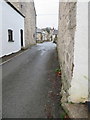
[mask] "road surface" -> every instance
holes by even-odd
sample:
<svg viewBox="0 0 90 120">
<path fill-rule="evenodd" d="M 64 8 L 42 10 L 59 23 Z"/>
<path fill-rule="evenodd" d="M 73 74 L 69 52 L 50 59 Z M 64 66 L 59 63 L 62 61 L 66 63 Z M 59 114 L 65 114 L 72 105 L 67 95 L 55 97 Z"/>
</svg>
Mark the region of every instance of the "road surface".
<svg viewBox="0 0 90 120">
<path fill-rule="evenodd" d="M 50 42 L 45 42 L 47 43 L 39 44 L 38 44 L 30 49 L 27 50 L 20 55 L 14 58 L 10 61 L 5 64 L 3 64 L 2 69 L 2 75 L 3 79 L 2 86 L 2 108 L 3 118 L 46 118 L 49 116 L 46 114 L 51 114 L 50 111 L 50 107 L 47 107 L 47 103 L 49 102 L 48 93 L 51 92 L 51 81 L 48 79 L 54 79 L 53 75 L 55 70 L 58 67 L 57 62 L 58 64 L 57 57 L 56 46 L 54 43 Z M 58 107 L 56 108 L 54 107 L 56 111 L 54 117 L 59 117 L 59 114 L 57 110 L 56 110 Z M 48 108 L 49 110 L 49 111 L 47 110 Z"/>
</svg>

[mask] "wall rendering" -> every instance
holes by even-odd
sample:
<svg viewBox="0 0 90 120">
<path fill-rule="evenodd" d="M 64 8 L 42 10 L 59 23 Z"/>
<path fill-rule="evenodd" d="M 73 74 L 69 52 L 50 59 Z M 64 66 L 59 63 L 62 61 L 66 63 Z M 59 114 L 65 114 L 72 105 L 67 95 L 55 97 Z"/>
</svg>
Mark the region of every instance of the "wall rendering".
<svg viewBox="0 0 90 120">
<path fill-rule="evenodd" d="M 70 97 L 69 97 L 71 101 L 76 102 L 83 102 L 88 101 L 88 2 L 77 2 L 77 9 L 76 20 L 77 18 L 76 26 L 77 24 L 76 28 L 75 37 L 74 54 L 74 66 L 75 64 L 74 69 L 73 76 L 71 84 L 70 93 Z M 81 11 L 85 10 L 84 11 L 84 12 Z"/>
<path fill-rule="evenodd" d="M 2 37 L 1 39 L 2 43 L 2 47 L 1 49 L 1 45 L 0 48 L 0 50 L 2 49 L 2 51 L 2 52 L 0 51 L 0 56 L 0 57 L 14 53 L 20 50 L 21 50 L 21 40 L 20 31 L 21 29 L 24 30 L 24 17 L 23 17 L 15 10 L 8 4 L 5 2 L 0 2 L 0 7 L 2 3 L 2 16 L 0 16 L 0 21 L 2 18 Z M 13 42 L 9 42 L 8 39 L 8 29 L 14 30 L 13 31 Z M 24 39 L 23 41 L 24 45 L 25 45 Z M 1 28 L 0 31 L 1 33 Z"/>
<path fill-rule="evenodd" d="M 2 2 L 0 2 L 0 14 L 1 12 L 0 17 L 0 27 L 1 25 L 0 30 L 0 40 L 2 40 L 2 6 Z M 2 41 L 0 43 L 0 56 L 2 56 Z"/>
<path fill-rule="evenodd" d="M 25 48 L 31 47 L 29 46 L 32 45 L 36 44 L 36 12 L 34 2 L 33 0 L 31 1 L 32 0 L 28 0 L 28 2 L 21 2 L 20 0 L 16 0 L 19 2 L 12 2 L 12 0 L 8 0 L 11 1 L 12 4 L 21 12 L 22 12 L 22 13 L 25 17 L 24 27 L 25 29 Z"/>
</svg>

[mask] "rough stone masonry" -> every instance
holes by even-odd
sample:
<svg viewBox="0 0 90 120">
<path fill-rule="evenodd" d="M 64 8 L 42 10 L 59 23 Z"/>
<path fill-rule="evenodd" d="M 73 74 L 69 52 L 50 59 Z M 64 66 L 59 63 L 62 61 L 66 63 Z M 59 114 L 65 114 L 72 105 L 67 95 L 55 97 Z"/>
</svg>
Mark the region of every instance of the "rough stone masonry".
<svg viewBox="0 0 90 120">
<path fill-rule="evenodd" d="M 88 33 L 88 3 L 70 2 L 60 2 L 59 15 L 59 25 L 58 44 L 58 52 L 59 58 L 62 74 L 62 92 L 61 90 L 62 98 L 62 102 L 72 102 L 77 103 L 84 102 L 88 101 L 88 37 L 87 39 Z M 84 12 L 81 11 L 85 10 L 84 11 Z"/>
<path fill-rule="evenodd" d="M 59 33 L 58 44 L 58 50 L 60 62 L 61 67 L 62 71 L 62 81 L 63 85 L 62 90 L 62 94 L 63 96 L 62 101 L 67 101 L 67 99 L 69 95 L 68 91 L 70 87 L 70 83 L 72 79 L 73 70 L 74 64 L 74 38 L 76 26 L 76 3 L 71 3 L 63 2 L 61 3 L 60 4 L 60 8 L 59 23 L 60 21 L 59 27 L 59 31 L 60 35 Z"/>
</svg>

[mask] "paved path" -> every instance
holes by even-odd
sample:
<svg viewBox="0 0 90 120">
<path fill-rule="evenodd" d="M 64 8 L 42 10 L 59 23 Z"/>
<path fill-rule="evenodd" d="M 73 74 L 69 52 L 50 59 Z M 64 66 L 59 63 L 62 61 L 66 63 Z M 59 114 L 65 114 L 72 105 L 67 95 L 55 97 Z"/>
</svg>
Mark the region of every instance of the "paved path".
<svg viewBox="0 0 90 120">
<path fill-rule="evenodd" d="M 3 118 L 46 118 L 50 112 L 49 113 L 50 109 L 48 106 L 47 108 L 47 103 L 49 102 L 48 93 L 51 89 L 51 83 L 49 79 L 55 79 L 53 78 L 54 70 L 58 67 L 57 62 L 58 64 L 57 60 L 56 45 L 51 42 L 45 42 L 47 43 L 39 44 L 26 51 L 22 54 L 21 55 L 16 57 L 7 63 L 2 66 L 2 72 L 3 82 L 2 87 L 3 89 L 2 94 L 3 92 L 2 99 L 3 101 L 2 106 Z M 56 110 L 55 116 L 59 117 L 59 114 Z M 49 112 L 47 109 L 49 108 Z M 55 108 L 56 109 L 59 107 Z"/>
</svg>

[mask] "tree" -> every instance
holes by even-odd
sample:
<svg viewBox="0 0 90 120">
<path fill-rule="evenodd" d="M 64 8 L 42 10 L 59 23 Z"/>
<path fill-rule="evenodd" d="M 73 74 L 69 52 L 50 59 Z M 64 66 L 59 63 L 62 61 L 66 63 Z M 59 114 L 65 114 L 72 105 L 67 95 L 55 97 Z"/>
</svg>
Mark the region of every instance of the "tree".
<svg viewBox="0 0 90 120">
<path fill-rule="evenodd" d="M 46 30 L 49 34 L 50 32 L 50 30 L 47 26 Z"/>
</svg>

